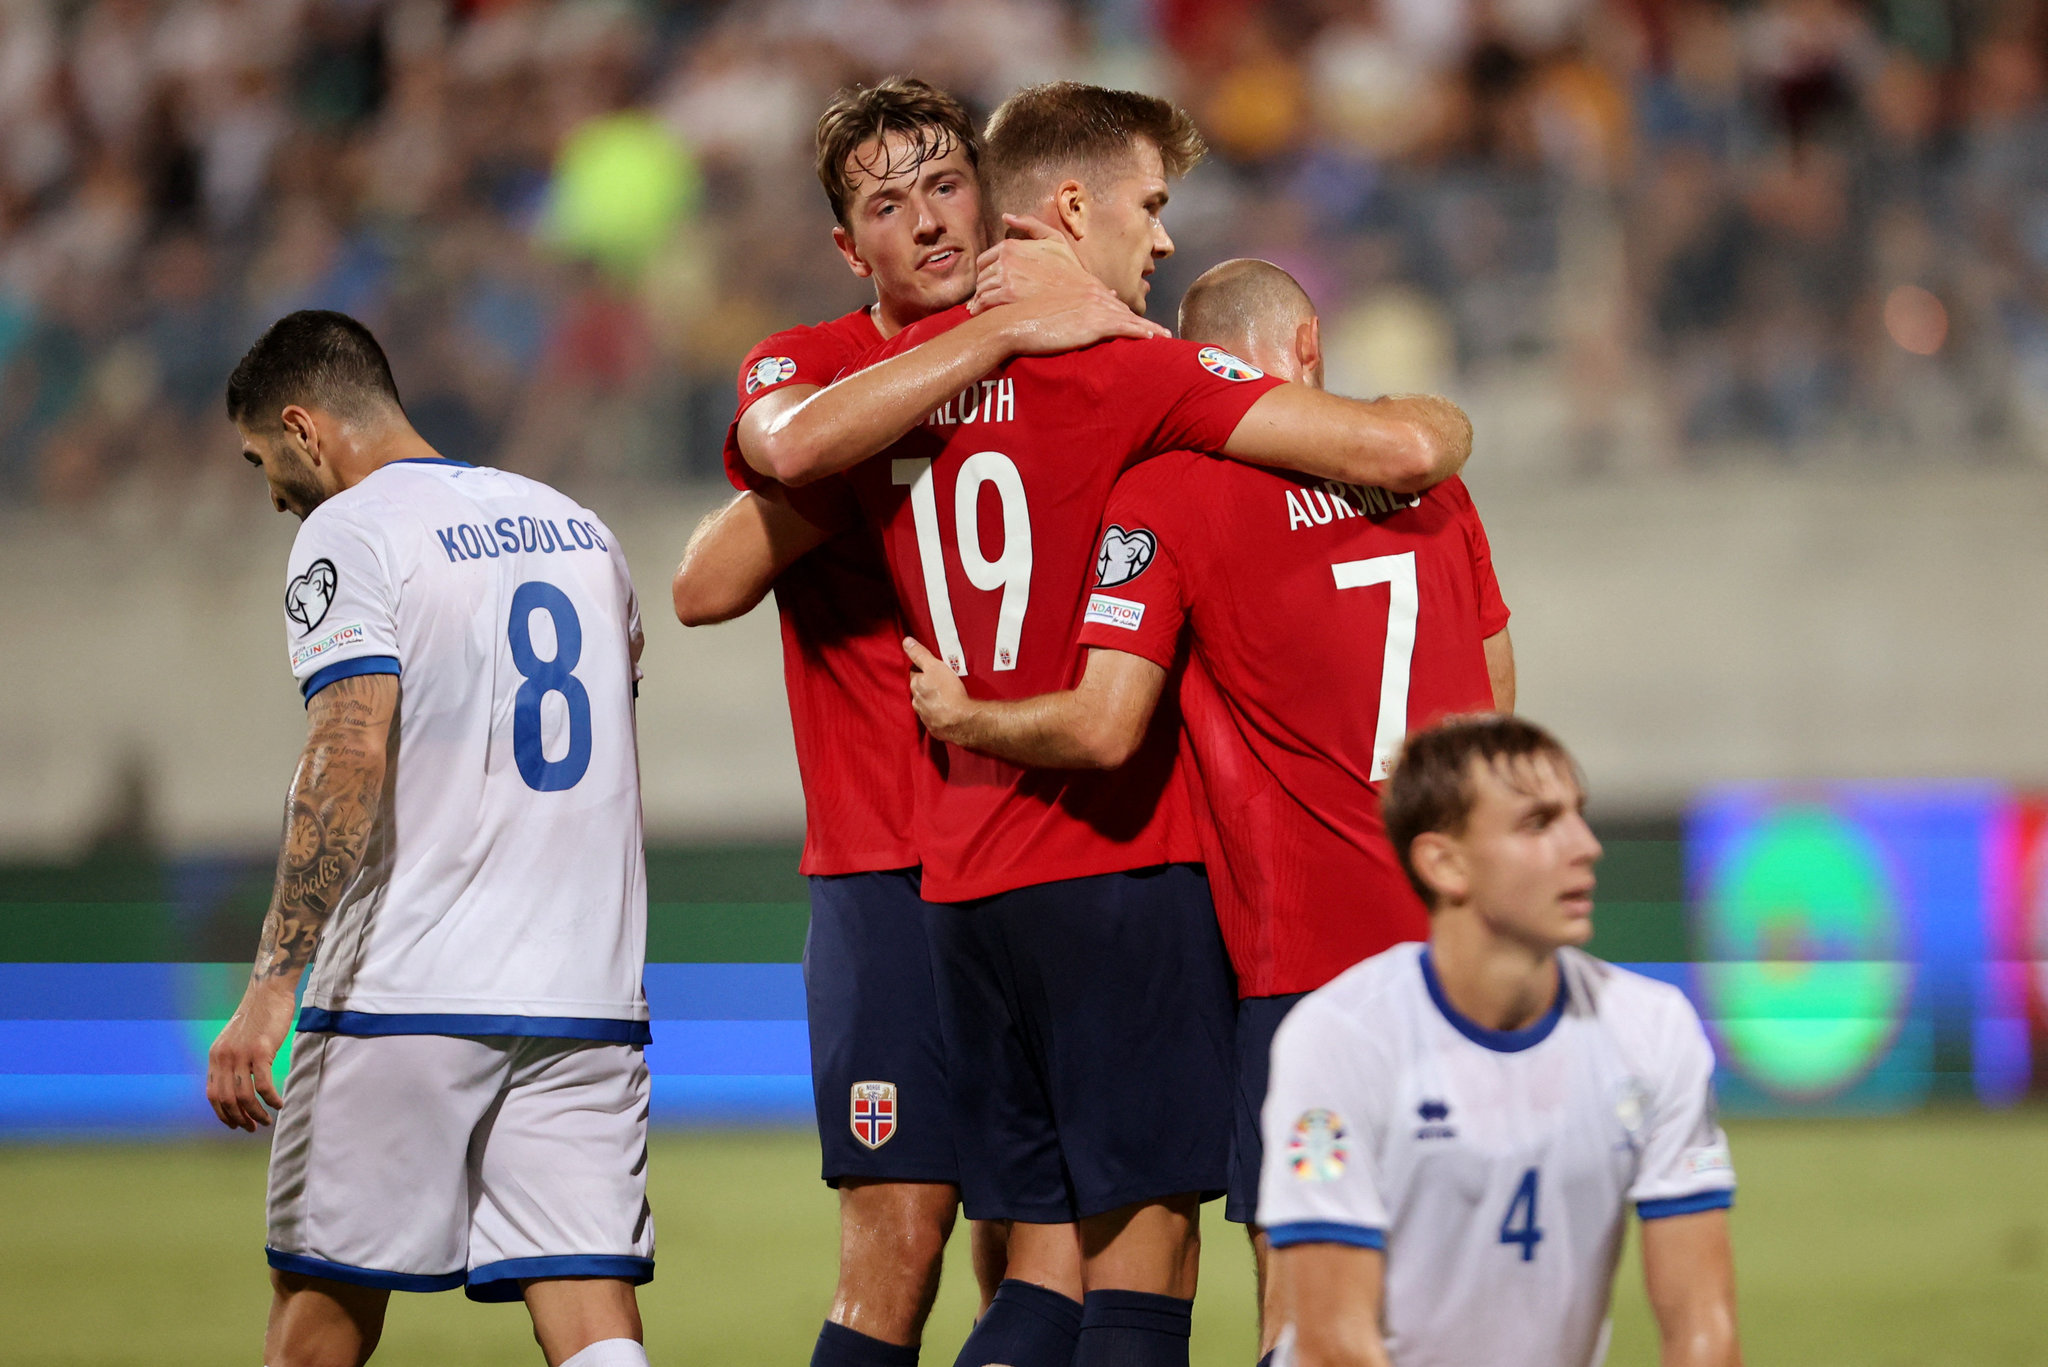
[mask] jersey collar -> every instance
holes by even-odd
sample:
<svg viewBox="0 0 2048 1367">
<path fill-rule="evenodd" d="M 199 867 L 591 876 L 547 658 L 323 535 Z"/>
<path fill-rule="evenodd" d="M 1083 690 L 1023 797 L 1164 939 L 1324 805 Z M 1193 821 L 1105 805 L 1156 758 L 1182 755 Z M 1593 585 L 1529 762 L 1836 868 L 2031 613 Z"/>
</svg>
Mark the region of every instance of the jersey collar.
<svg viewBox="0 0 2048 1367">
<path fill-rule="evenodd" d="M 1426 989 L 1433 1003 L 1449 1024 L 1468 1039 L 1490 1050 L 1507 1053 L 1524 1051 L 1540 1043 L 1550 1035 L 1562 1017 L 1567 1001 L 1566 979 L 1559 963 L 1558 989 L 1552 1006 L 1538 1021 L 1519 1030 L 1507 1031 L 1492 1029 L 1476 1023 L 1456 1010 L 1443 990 L 1426 945 L 1419 956 L 1421 972 Z"/>
<path fill-rule="evenodd" d="M 403 458 L 386 463 L 391 464 L 421 464 L 445 466 L 453 466 L 463 468 L 477 468 L 471 463 L 443 457 L 424 457 L 422 458 Z"/>
</svg>

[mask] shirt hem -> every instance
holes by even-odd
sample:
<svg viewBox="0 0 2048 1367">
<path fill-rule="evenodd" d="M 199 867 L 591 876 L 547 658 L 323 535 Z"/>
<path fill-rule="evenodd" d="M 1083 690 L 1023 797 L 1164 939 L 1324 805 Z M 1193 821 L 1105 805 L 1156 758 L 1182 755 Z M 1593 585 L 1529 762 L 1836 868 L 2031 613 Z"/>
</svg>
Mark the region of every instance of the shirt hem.
<svg viewBox="0 0 2048 1367">
<path fill-rule="evenodd" d="M 1717 1188 L 1685 1196 L 1645 1200 L 1636 1202 L 1638 1218 L 1646 1221 L 1713 1210 L 1733 1208 L 1734 1190 L 1729 1188 Z"/>
<path fill-rule="evenodd" d="M 645 1045 L 651 1042 L 651 1025 L 646 1019 L 551 1017 L 515 1014 L 441 1013 L 387 1013 L 335 1010 L 309 1006 L 302 1008 L 298 1021 L 299 1032 L 361 1037 L 377 1037 L 407 1035 L 445 1035 L 463 1037 L 501 1036 L 576 1039 L 613 1043 Z"/>
<path fill-rule="evenodd" d="M 1265 1232 L 1272 1248 L 1280 1248 L 1313 1243 L 1332 1243 L 1383 1251 L 1385 1247 L 1385 1232 L 1383 1228 L 1330 1221 L 1299 1221 L 1266 1226 Z"/>
</svg>

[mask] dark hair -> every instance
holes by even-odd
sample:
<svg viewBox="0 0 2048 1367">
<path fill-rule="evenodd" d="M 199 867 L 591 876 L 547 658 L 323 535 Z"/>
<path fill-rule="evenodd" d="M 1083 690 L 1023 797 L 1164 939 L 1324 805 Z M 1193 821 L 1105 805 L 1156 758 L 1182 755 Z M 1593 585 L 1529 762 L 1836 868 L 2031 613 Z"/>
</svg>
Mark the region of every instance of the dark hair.
<svg viewBox="0 0 2048 1367">
<path fill-rule="evenodd" d="M 403 410 L 385 353 L 365 326 L 343 313 L 321 310 L 303 310 L 287 315 L 271 325 L 247 351 L 228 380 L 225 403 L 230 420 L 257 431 L 277 427 L 283 407 L 293 404 L 316 404 L 355 418 L 371 417 L 385 405 Z"/>
<path fill-rule="evenodd" d="M 1012 212 L 1024 206 L 1036 183 L 1050 172 L 1084 174 L 1122 164 L 1136 139 L 1147 139 L 1159 149 L 1168 177 L 1182 176 L 1206 156 L 1206 145 L 1190 116 L 1166 99 L 1141 93 L 1063 81 L 1027 87 L 1012 95 L 992 114 L 983 137 L 991 201 Z"/>
<path fill-rule="evenodd" d="M 1382 798 L 1382 815 L 1386 831 L 1405 875 L 1426 904 L 1434 908 L 1437 894 L 1417 875 L 1411 860 L 1411 843 L 1422 834 L 1432 832 L 1455 834 L 1462 831 L 1476 801 L 1472 776 L 1474 760 L 1489 767 L 1509 766 L 1544 757 L 1564 766 L 1583 790 L 1583 779 L 1570 755 L 1554 736 L 1529 721 L 1505 713 L 1481 713 L 1448 718 L 1407 738 Z"/>
<path fill-rule="evenodd" d="M 855 162 L 858 170 L 877 179 L 914 170 L 960 147 L 978 173 L 982 143 L 965 108 L 954 96 L 916 77 L 889 77 L 872 87 L 854 87 L 842 91 L 822 113 L 816 129 L 816 171 L 840 226 L 848 226 L 847 208 L 854 191 L 847 164 L 862 145 L 898 132 L 911 138 L 908 160 L 900 164 L 885 153 L 879 160 Z"/>
</svg>

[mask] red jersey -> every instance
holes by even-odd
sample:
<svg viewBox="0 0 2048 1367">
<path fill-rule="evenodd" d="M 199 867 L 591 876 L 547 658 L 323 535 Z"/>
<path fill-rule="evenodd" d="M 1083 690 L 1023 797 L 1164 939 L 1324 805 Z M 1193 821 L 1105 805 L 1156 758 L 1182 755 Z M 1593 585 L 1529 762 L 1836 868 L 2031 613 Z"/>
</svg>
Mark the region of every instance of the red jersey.
<svg viewBox="0 0 2048 1367">
<path fill-rule="evenodd" d="M 1491 709 L 1493 696 L 1481 642 L 1507 624 L 1483 529 L 1463 483 L 1451 479 L 1417 499 L 1179 452 L 1124 475 L 1110 500 L 1080 642 L 1173 665 L 1185 624 L 1190 650 L 1181 695 L 1189 751 L 1214 818 L 1205 833 L 1206 860 L 1220 920 L 1244 997 L 1312 991 L 1364 957 L 1429 934 L 1425 909 L 1401 872 L 1381 823 L 1377 790 L 1406 732 L 1453 713 Z"/>
<path fill-rule="evenodd" d="M 914 768 L 920 764 L 920 730 L 909 700 L 900 615 L 876 534 L 870 526 L 856 526 L 805 555 L 777 577 L 774 590 L 782 631 L 786 686 L 807 817 L 801 872 L 828 875 L 901 868 L 919 863 L 913 839 Z M 759 489 L 772 482 L 747 465 L 736 441 L 739 418 L 758 399 L 790 384 L 826 386 L 844 367 L 883 341 L 866 309 L 814 327 L 800 327 L 773 335 L 749 352 L 739 374 L 738 409 L 724 445 L 725 468 L 735 487 Z"/>
<path fill-rule="evenodd" d="M 938 410 L 892 448 L 850 473 L 865 514 L 880 528 L 897 593 L 913 635 L 954 668 L 975 698 L 1021 698 L 1072 687 L 1084 656 L 1075 639 L 1094 561 L 1096 531 L 1119 473 L 1135 462 L 1185 445 L 1222 446 L 1255 400 L 1278 383 L 1218 349 L 1161 339 L 1112 341 L 1066 355 L 1012 359 Z M 1199 858 L 1200 842 L 1176 768 L 1177 740 L 1171 719 L 1159 720 L 1133 760 L 1108 773 L 1025 769 L 957 747 L 935 745 L 937 764 L 919 790 L 918 838 L 928 899 L 965 901 L 1029 885 Z M 906 330 L 866 362 L 881 360 L 966 320 L 958 308 Z"/>
</svg>

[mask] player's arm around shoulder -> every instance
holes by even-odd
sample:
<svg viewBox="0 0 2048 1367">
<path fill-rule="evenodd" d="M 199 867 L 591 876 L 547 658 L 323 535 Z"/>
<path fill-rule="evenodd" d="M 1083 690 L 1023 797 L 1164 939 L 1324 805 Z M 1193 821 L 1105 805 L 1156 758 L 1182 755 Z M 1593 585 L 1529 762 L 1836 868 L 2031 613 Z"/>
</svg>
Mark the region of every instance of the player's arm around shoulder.
<svg viewBox="0 0 2048 1367">
<path fill-rule="evenodd" d="M 936 738 L 1025 767 L 1065 769 L 1116 769 L 1128 761 L 1142 742 L 1168 676 L 1166 668 L 1140 655 L 1100 648 L 1090 649 L 1081 681 L 1075 688 L 1016 700 L 978 700 L 969 695 L 961 679 L 914 639 L 905 637 L 904 645 L 912 666 L 911 688 L 914 707 L 929 733 Z"/>
<path fill-rule="evenodd" d="M 379 810 L 386 776 L 389 736 L 400 693 L 399 675 L 381 672 L 350 675 L 326 685 L 308 699 L 308 736 L 291 785 L 271 905 L 264 920 L 252 973 L 240 1004 L 209 1052 L 207 1099 L 224 1125 L 251 1131 L 272 1121 L 263 1103 L 274 1109 L 283 1104 L 271 1079 L 271 1065 L 291 1024 L 298 983 L 341 896 L 359 871 Z"/>
<path fill-rule="evenodd" d="M 1446 398 L 1427 395 L 1397 395 L 1369 401 L 1346 398 L 1302 384 L 1284 384 L 1267 391 L 1246 411 L 1223 449 L 1232 458 L 1402 493 L 1419 493 L 1459 473 L 1472 451 L 1472 426 L 1462 409 Z"/>
<path fill-rule="evenodd" d="M 721 508 L 706 516 L 693 534 L 672 579 L 672 602 L 679 622 L 690 627 L 720 623 L 744 615 L 760 603 L 784 569 L 837 533 L 849 518 L 818 509 L 818 500 L 808 500 L 806 512 L 799 512 L 784 492 L 770 484 L 763 492 L 745 491 Z"/>
</svg>

